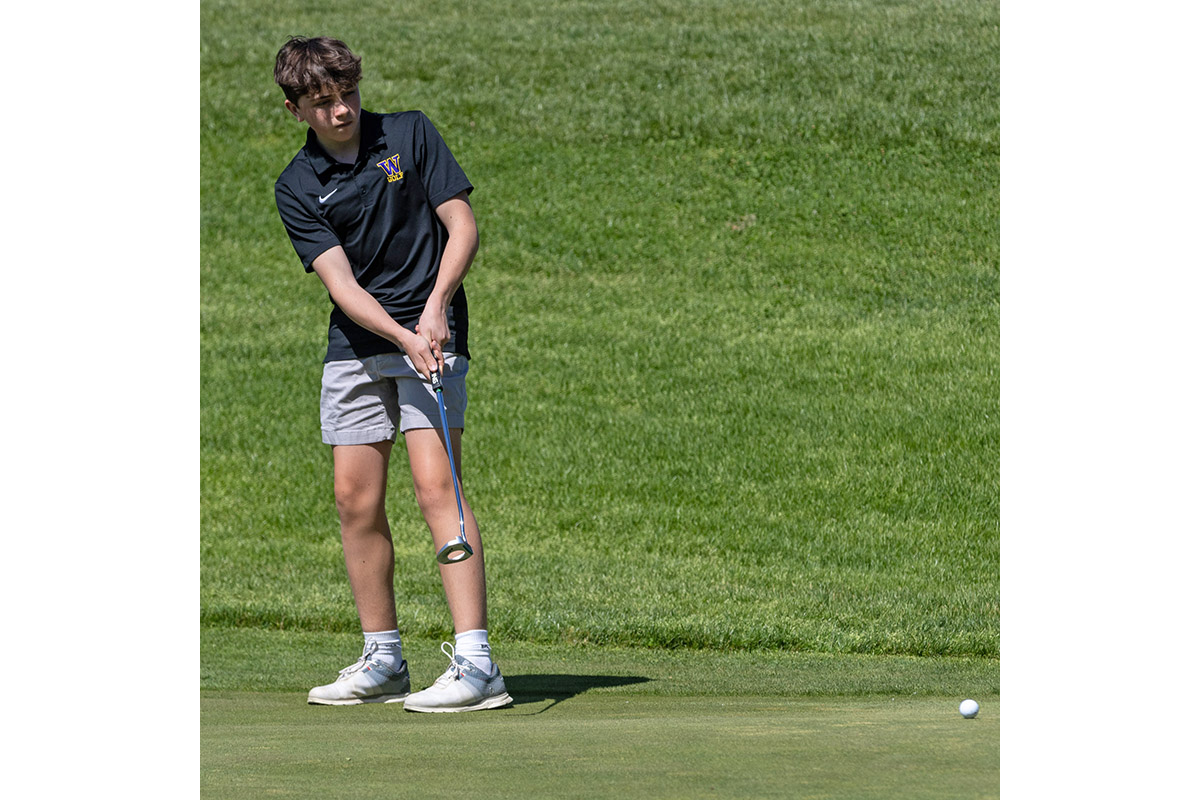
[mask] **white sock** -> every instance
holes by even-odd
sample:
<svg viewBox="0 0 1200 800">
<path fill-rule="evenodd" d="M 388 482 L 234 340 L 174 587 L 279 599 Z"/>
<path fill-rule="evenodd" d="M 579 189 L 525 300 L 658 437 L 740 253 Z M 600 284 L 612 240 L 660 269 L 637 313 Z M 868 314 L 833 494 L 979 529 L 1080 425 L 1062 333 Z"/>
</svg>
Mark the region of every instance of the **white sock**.
<svg viewBox="0 0 1200 800">
<path fill-rule="evenodd" d="M 374 656 L 381 662 L 398 669 L 402 661 L 402 646 L 398 629 L 389 631 L 375 632 L 364 632 L 365 643 L 375 642 L 379 645 Z"/>
<path fill-rule="evenodd" d="M 488 639 L 488 632 L 484 630 L 471 630 L 455 634 L 455 653 L 469 660 L 485 673 L 490 674 L 493 668 Z"/>
</svg>

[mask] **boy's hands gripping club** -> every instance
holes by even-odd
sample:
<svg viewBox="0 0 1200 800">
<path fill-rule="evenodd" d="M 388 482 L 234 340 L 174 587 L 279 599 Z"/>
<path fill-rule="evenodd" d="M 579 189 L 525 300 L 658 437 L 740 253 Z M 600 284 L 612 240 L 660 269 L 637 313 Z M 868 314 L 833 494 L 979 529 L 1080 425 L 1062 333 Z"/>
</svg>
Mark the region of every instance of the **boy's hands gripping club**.
<svg viewBox="0 0 1200 800">
<path fill-rule="evenodd" d="M 410 334 L 403 337 L 400 343 L 405 353 L 409 358 L 417 372 L 426 380 L 432 381 L 433 373 L 444 371 L 444 354 L 442 350 L 442 342 L 437 339 L 425 335 L 419 323 L 416 327 L 416 334 Z M 448 340 L 448 336 L 441 341 Z"/>
</svg>

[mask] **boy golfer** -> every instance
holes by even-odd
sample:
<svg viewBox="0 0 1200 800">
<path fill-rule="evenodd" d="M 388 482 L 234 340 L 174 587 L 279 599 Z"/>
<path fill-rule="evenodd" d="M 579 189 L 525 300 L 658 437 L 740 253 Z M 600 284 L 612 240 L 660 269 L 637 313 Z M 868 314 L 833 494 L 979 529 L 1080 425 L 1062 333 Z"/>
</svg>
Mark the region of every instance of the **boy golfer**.
<svg viewBox="0 0 1200 800">
<path fill-rule="evenodd" d="M 462 284 L 479 244 L 475 220 L 467 198 L 473 188 L 431 122 L 419 111 L 381 115 L 362 110 L 358 89 L 362 60 L 338 39 L 293 37 L 278 51 L 274 75 L 285 96 L 285 108 L 308 127 L 306 142 L 275 183 L 276 207 L 305 270 L 317 273 L 333 302 L 319 408 L 323 441 L 333 447 L 335 497 L 346 566 L 366 642 L 361 657 L 329 684 L 311 689 L 308 703 L 335 705 L 403 701 L 406 710 L 431 712 L 483 710 L 512 703 L 488 646 L 484 551 L 475 519 L 464 497 L 465 533 L 474 556 L 439 567 L 455 631 L 455 644 L 442 646 L 452 663 L 431 687 L 412 695 L 398 628 L 393 585 L 394 551 L 385 509 L 387 468 L 397 429 L 405 439 L 417 501 L 438 550 L 460 532 L 451 466 L 442 439 L 438 402 L 430 383 L 432 373 L 440 372 L 455 464 L 460 465 L 469 354 L 467 304 Z"/>
</svg>

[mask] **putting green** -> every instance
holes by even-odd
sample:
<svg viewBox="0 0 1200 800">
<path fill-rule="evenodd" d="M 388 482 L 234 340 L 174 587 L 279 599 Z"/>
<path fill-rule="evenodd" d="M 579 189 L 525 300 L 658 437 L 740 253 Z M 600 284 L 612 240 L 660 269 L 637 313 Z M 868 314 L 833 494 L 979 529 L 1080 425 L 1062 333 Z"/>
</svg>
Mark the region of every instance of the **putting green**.
<svg viewBox="0 0 1200 800">
<path fill-rule="evenodd" d="M 963 798 L 999 797 L 999 702 L 985 697 L 980 718 L 965 721 L 957 714 L 955 698 L 677 697 L 630 695 L 615 687 L 569 697 L 533 696 L 505 710 L 458 715 L 414 715 L 394 705 L 331 708 L 306 706 L 302 695 L 272 692 L 206 692 L 202 699 L 202 792 L 207 798 L 242 797 L 330 798 L 374 793 L 391 797 L 422 797 L 469 792 L 492 798 L 888 797 Z"/>
<path fill-rule="evenodd" d="M 399 706 L 317 707 L 305 704 L 306 687 L 329 678 L 362 640 L 353 635 L 205 629 L 201 641 L 206 672 L 201 699 L 201 785 L 205 798 L 283 797 L 326 798 L 385 792 L 385 796 L 418 797 L 477 791 L 490 798 L 586 797 L 791 797 L 983 798 L 999 796 L 999 662 L 995 660 L 761 652 L 678 651 L 505 643 L 501 658 L 514 707 L 459 716 L 405 713 Z M 428 684 L 446 665 L 435 641 L 412 638 L 404 645 L 416 687 Z M 960 699 L 970 696 L 982 702 L 979 718 L 965 721 L 956 713 Z"/>
</svg>

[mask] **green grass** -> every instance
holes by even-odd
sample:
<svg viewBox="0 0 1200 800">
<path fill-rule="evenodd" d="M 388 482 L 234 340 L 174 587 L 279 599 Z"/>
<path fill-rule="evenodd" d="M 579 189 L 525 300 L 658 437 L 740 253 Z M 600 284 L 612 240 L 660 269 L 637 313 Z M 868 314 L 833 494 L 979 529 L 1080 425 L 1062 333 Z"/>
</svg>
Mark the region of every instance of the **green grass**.
<svg viewBox="0 0 1200 800">
<path fill-rule="evenodd" d="M 343 8 L 298 1 L 205 0 L 201 5 L 201 584 L 203 785 L 211 796 L 339 796 L 377 787 L 402 767 L 428 792 L 449 790 L 437 764 L 462 743 L 481 744 L 500 795 L 560 795 L 705 796 L 996 796 L 999 650 L 999 3 L 961 0 L 456 3 L 446 6 L 371 0 Z M 468 724 L 368 709 L 332 714 L 304 707 L 301 693 L 353 658 L 358 629 L 338 543 L 328 448 L 320 444 L 316 409 L 329 300 L 315 277 L 304 275 L 273 209 L 272 182 L 304 139 L 270 77 L 277 47 L 292 33 L 340 35 L 364 56 L 363 105 L 375 111 L 425 110 L 472 178 L 483 247 L 468 278 L 473 356 L 463 479 L 488 543 L 490 627 L 506 672 L 520 690 L 518 707 Z M 426 530 L 415 509 L 401 446 L 393 467 L 389 512 L 396 541 L 400 623 L 419 683 L 438 672 L 436 644 L 451 629 Z M 966 724 L 952 712 L 969 692 L 985 702 L 983 718 Z M 553 770 L 561 781 L 521 785 Z"/>
<path fill-rule="evenodd" d="M 999 656 L 998 6 L 990 2 L 513 3 L 456 5 L 431 16 L 423 4 L 366 2 L 347 12 L 299 2 L 266 7 L 238 0 L 202 4 L 202 464 L 201 617 L 204 625 L 355 631 L 331 500 L 329 455 L 317 436 L 316 399 L 328 301 L 315 278 L 302 274 L 273 208 L 271 183 L 303 139 L 269 77 L 274 52 L 289 33 L 326 31 L 345 37 L 365 56 L 364 104 L 378 110 L 422 108 L 434 119 L 472 179 L 483 245 L 467 283 L 473 318 L 472 394 L 465 448 L 465 484 L 488 539 L 492 629 L 505 640 L 734 649 L 773 647 L 818 652 Z M 391 482 L 402 626 L 414 636 L 443 636 L 448 620 L 400 452 Z"/>
<path fill-rule="evenodd" d="M 202 740 L 205 755 L 201 786 L 203 797 L 348 798 L 371 794 L 420 798 L 469 793 L 498 798 L 731 798 L 999 798 L 999 713 L 965 721 L 945 699 L 907 698 L 860 701 L 763 696 L 704 698 L 581 696 L 541 711 L 522 707 L 476 715 L 469 722 L 456 716 L 411 714 L 388 706 L 317 710 L 277 694 L 219 693 L 206 702 Z"/>
<path fill-rule="evenodd" d="M 707 696 L 764 693 L 794 697 L 933 696 L 987 697 L 999 693 L 999 661 L 985 658 L 854 655 L 759 650 L 730 652 L 709 650 L 684 651 L 585 644 L 569 645 L 507 641 L 496 648 L 518 705 L 544 702 L 550 675 L 607 675 L 607 682 L 579 685 L 580 692 L 619 685 L 625 695 Z M 258 629 L 204 628 L 201 637 L 201 684 L 205 691 L 231 691 L 282 692 L 302 701 L 309 688 L 331 680 L 331 665 L 351 660 L 361 648 L 361 634 L 268 631 Z M 416 684 L 430 684 L 446 667 L 437 640 L 405 636 L 404 652 Z"/>
<path fill-rule="evenodd" d="M 492 797 L 799 797 L 982 798 L 999 796 L 999 667 L 992 659 L 759 652 L 671 651 L 589 645 L 505 644 L 503 663 L 514 705 L 508 709 L 471 715 L 418 715 L 394 707 L 312 708 L 303 702 L 308 686 L 328 680 L 328 667 L 359 644 L 356 634 L 288 633 L 257 630 L 206 629 L 201 641 L 204 662 L 201 728 L 201 788 L 204 797 L 347 797 L 373 793 L 431 798 L 448 790 L 486 793 Z M 409 639 L 404 646 L 415 682 L 424 686 L 443 669 L 444 661 L 433 640 Z M 976 721 L 959 718 L 957 701 L 971 695 L 983 706 Z"/>
</svg>

